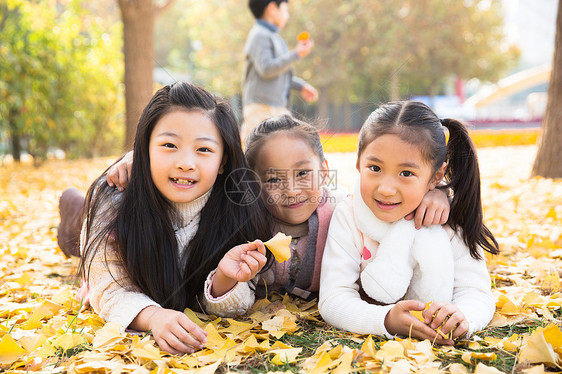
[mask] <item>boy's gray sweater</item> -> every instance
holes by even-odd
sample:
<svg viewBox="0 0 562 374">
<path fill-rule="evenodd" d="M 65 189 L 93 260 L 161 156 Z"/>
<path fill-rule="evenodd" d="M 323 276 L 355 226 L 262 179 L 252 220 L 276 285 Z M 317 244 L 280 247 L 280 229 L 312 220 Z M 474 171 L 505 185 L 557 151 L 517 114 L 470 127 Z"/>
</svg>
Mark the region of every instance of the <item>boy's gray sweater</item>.
<svg viewBox="0 0 562 374">
<path fill-rule="evenodd" d="M 279 34 L 257 21 L 249 33 L 244 50 L 245 58 L 245 66 L 243 78 L 243 105 L 258 103 L 276 107 L 288 107 L 290 89 L 301 90 L 305 82 L 300 78 L 293 76 L 292 65 L 300 59 L 295 51 L 289 51 L 286 43 Z"/>
</svg>

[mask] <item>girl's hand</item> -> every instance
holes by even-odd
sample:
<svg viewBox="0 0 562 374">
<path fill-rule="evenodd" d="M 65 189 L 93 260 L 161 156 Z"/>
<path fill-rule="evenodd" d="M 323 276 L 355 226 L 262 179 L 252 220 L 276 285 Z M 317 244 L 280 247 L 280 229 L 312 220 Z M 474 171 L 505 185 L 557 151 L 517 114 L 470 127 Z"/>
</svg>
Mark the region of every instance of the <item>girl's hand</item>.
<svg viewBox="0 0 562 374">
<path fill-rule="evenodd" d="M 207 341 L 206 337 L 207 333 L 191 320 L 183 313 L 175 310 L 162 308 L 157 306 L 149 306 L 141 311 L 133 322 L 138 321 L 139 318 L 147 321 L 147 329 L 142 330 L 150 330 L 155 340 L 161 349 L 169 353 L 181 355 L 187 353 L 191 354 L 196 350 L 203 348 L 203 344 Z"/>
<path fill-rule="evenodd" d="M 427 192 L 415 211 L 407 215 L 405 219 L 410 220 L 414 217 L 415 227 L 418 230 L 422 225 L 427 226 L 440 224 L 444 224 L 447 222 L 450 210 L 450 205 L 446 193 L 440 189 L 434 189 Z"/>
<path fill-rule="evenodd" d="M 217 297 L 221 296 L 230 290 L 239 282 L 246 282 L 254 278 L 267 262 L 266 254 L 266 250 L 263 242 L 258 239 L 253 242 L 240 245 L 233 248 L 227 252 L 218 265 L 217 270 L 212 282 L 211 293 L 213 297 Z"/>
<path fill-rule="evenodd" d="M 469 324 L 466 318 L 455 304 L 443 302 L 433 302 L 422 314 L 426 323 L 433 329 L 440 327 L 441 332 L 446 335 L 450 332 L 452 332 L 452 339 L 447 339 L 447 344 L 454 344 L 453 339 L 454 339 L 464 336 L 468 332 Z"/>
<path fill-rule="evenodd" d="M 130 151 L 118 162 L 109 169 L 106 176 L 107 183 L 112 187 L 117 187 L 119 191 L 123 191 L 128 184 L 131 178 L 131 174 L 133 159 L 133 151 Z"/>
<path fill-rule="evenodd" d="M 410 311 L 421 311 L 425 309 L 425 304 L 415 300 L 404 300 L 398 302 L 387 314 L 385 318 L 385 327 L 389 333 L 393 335 L 410 336 L 422 340 L 426 339 L 439 344 L 449 344 L 447 340 L 445 339 L 432 328 L 422 322 L 410 313 Z"/>
</svg>

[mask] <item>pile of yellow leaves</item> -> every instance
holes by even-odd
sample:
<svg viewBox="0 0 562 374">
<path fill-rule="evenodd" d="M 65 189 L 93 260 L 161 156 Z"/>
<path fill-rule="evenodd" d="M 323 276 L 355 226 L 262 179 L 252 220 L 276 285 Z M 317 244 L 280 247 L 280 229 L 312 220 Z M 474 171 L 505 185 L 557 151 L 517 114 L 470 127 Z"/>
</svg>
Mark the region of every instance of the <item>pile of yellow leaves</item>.
<svg viewBox="0 0 562 374">
<path fill-rule="evenodd" d="M 50 161 L 38 168 L 23 165 L 0 169 L 0 370 L 74 373 L 97 372 L 174 373 L 244 371 L 297 371 L 314 373 L 363 371 L 480 373 L 517 372 L 541 373 L 547 370 L 562 370 L 561 291 L 559 271 L 562 267 L 562 181 L 539 178 L 528 179 L 536 146 L 483 148 L 479 150 L 486 223 L 500 241 L 502 255 L 487 258 L 497 301 L 497 311 L 489 327 L 466 341 L 460 341 L 454 346 L 433 346 L 432 342 L 407 339 L 386 340 L 378 337 L 352 334 L 331 328 L 321 320 L 315 303 L 278 295 L 266 300 L 259 300 L 247 316 L 237 319 L 223 319 L 186 310 L 189 317 L 208 332 L 208 341 L 203 349 L 191 355 L 173 356 L 160 350 L 150 335 L 124 331 L 117 325 L 104 323 L 91 309 L 83 309 L 75 299 L 76 285 L 74 276 L 76 261 L 65 258 L 56 243 L 58 197 L 65 188 L 74 186 L 85 192 L 88 186 L 110 163 L 111 159 L 75 161 Z M 353 170 L 354 156 L 329 158 L 331 167 L 340 170 L 338 181 L 350 187 L 354 177 L 342 170 Z"/>
</svg>

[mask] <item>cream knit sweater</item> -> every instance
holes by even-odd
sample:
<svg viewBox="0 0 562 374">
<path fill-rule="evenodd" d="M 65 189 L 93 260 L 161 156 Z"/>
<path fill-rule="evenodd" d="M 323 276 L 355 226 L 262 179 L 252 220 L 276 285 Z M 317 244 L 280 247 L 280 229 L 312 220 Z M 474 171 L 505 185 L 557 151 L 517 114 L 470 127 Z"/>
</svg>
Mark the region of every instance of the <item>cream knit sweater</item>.
<svg viewBox="0 0 562 374">
<path fill-rule="evenodd" d="M 360 334 L 371 334 L 393 338 L 386 329 L 384 323 L 386 315 L 394 305 L 375 305 L 363 298 L 360 281 L 362 272 L 371 255 L 376 258 L 378 243 L 358 228 L 357 222 L 361 222 L 361 227 L 368 227 L 374 215 L 354 210 L 353 198 L 361 199 L 361 194 L 349 197 L 337 206 L 332 217 L 322 263 L 319 302 L 319 311 L 325 321 L 336 327 Z M 479 261 L 472 258 L 460 235 L 449 229 L 454 266 L 453 296 L 451 300 L 433 300 L 452 302 L 460 309 L 469 322 L 468 336 L 485 327 L 492 318 L 495 308 L 495 300 L 491 292 L 491 284 L 485 261 Z M 415 270 L 412 282 L 416 281 Z"/>
<path fill-rule="evenodd" d="M 143 293 L 127 279 L 126 273 L 112 248 L 108 248 L 107 257 L 103 248 L 98 248 L 91 264 L 88 283 L 91 307 L 106 321 L 116 323 L 126 328 L 143 309 L 152 305 L 158 306 L 160 305 Z M 208 313 L 223 316 L 232 316 L 243 313 L 250 308 L 254 301 L 253 294 L 246 283 L 240 283 L 227 293 L 219 298 L 213 298 L 210 293 L 210 284 L 214 271 L 208 277 L 205 286 L 205 291 L 202 298 L 203 306 Z M 193 202 L 181 204 L 174 204 L 179 214 L 179 221 L 173 224 L 178 243 L 178 247 L 181 252 L 179 258 L 185 258 L 183 252 L 189 242 L 194 236 L 198 228 L 201 210 L 206 203 L 210 195 L 210 191 Z M 115 208 L 116 204 L 101 210 L 94 219 L 93 230 L 100 227 L 99 223 L 104 221 L 105 213 Z M 85 248 L 84 237 L 85 230 L 83 226 L 80 244 L 82 254 Z M 96 232 L 92 232 L 94 237 Z"/>
</svg>

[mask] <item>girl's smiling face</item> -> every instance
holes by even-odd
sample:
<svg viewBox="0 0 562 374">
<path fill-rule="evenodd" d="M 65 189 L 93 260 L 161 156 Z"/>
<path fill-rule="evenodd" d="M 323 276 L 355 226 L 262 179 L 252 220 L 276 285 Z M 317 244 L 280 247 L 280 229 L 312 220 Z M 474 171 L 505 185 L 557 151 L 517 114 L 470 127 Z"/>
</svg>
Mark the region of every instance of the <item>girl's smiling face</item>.
<svg viewBox="0 0 562 374">
<path fill-rule="evenodd" d="M 218 174 L 222 172 L 223 158 L 223 144 L 221 136 L 216 126 L 207 115 L 199 111 L 187 111 L 179 109 L 168 113 L 161 117 L 155 126 L 150 137 L 149 150 L 151 177 L 156 187 L 168 200 L 178 203 L 191 202 L 204 194 L 213 187 Z"/>
<path fill-rule="evenodd" d="M 422 154 L 417 146 L 406 142 L 396 135 L 388 134 L 378 137 L 366 146 L 357 163 L 357 168 L 360 174 L 360 186 L 361 196 L 363 200 L 377 218 L 386 222 L 393 222 L 398 221 L 417 208 L 426 193 L 437 185 L 443 179 L 446 163 L 435 174 L 429 162 L 423 158 Z"/>
<path fill-rule="evenodd" d="M 322 200 L 322 183 L 328 172 L 327 161 L 322 162 L 306 141 L 297 136 L 293 136 L 286 132 L 280 132 L 270 136 L 261 146 L 255 167 L 262 183 L 268 209 L 277 219 L 290 224 L 299 224 L 307 221 Z"/>
</svg>

